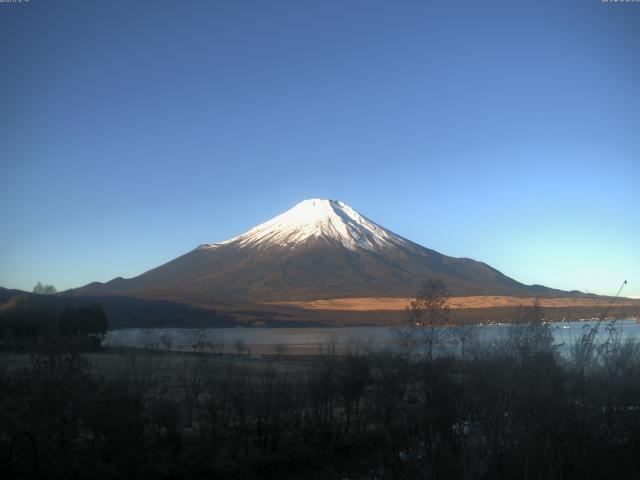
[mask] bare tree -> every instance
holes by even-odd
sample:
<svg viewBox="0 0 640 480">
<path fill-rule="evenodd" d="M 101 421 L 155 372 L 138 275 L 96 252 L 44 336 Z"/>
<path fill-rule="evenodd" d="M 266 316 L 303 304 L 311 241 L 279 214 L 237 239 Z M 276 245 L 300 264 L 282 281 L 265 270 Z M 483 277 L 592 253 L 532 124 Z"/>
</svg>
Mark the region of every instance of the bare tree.
<svg viewBox="0 0 640 480">
<path fill-rule="evenodd" d="M 166 351 L 168 352 L 170 351 L 173 344 L 173 341 L 172 336 L 165 332 L 159 338 L 160 342 Z"/>
<path fill-rule="evenodd" d="M 33 289 L 33 293 L 40 294 L 44 294 L 49 295 L 54 294 L 58 291 L 57 290 L 53 285 L 49 284 L 43 284 L 42 282 L 38 281 L 36 285 L 35 285 Z"/>
<path fill-rule="evenodd" d="M 203 351 L 205 344 L 205 331 L 201 328 L 191 329 L 190 335 L 189 344 L 193 350 L 194 353 Z"/>
<path fill-rule="evenodd" d="M 213 351 L 218 355 L 222 355 L 226 344 L 226 342 L 224 334 L 219 332 L 214 332 L 210 345 Z"/>
<path fill-rule="evenodd" d="M 411 335 L 410 336 L 418 345 L 426 350 L 427 359 L 431 361 L 433 357 L 433 351 L 437 341 L 438 328 L 444 326 L 448 323 L 449 315 L 449 310 L 448 303 L 449 295 L 445 283 L 440 279 L 428 279 L 422 285 L 415 299 L 410 304 L 407 309 L 409 317 Z"/>
<path fill-rule="evenodd" d="M 553 352 L 553 333 L 549 324 L 544 322 L 543 315 L 539 300 L 535 299 L 533 304 L 529 306 L 520 306 L 516 316 L 516 322 L 506 330 L 507 336 L 506 338 L 505 353 L 509 355 L 515 355 L 519 361 L 524 361 L 538 355 Z"/>
<path fill-rule="evenodd" d="M 156 333 L 150 330 L 143 329 L 138 332 L 137 337 L 137 343 L 143 347 L 146 352 L 152 353 L 156 353 L 160 350 L 161 339 Z"/>
<path fill-rule="evenodd" d="M 483 349 L 479 333 L 479 329 L 474 325 L 456 325 L 458 326 L 453 326 L 448 329 L 448 334 L 458 348 L 462 360 L 464 361 L 470 352 L 473 358 L 481 354 Z"/>
<path fill-rule="evenodd" d="M 233 346 L 235 350 L 239 357 L 243 352 L 247 351 L 247 347 L 245 341 L 241 338 L 237 338 L 234 342 Z"/>
</svg>

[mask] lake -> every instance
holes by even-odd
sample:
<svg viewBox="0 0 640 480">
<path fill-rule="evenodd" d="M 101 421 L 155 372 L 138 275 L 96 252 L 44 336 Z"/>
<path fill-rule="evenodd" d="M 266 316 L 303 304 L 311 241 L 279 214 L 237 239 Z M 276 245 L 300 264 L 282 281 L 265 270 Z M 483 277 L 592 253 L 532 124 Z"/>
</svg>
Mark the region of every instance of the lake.
<svg viewBox="0 0 640 480">
<path fill-rule="evenodd" d="M 107 333 L 104 344 L 108 346 L 139 347 L 152 346 L 179 351 L 192 351 L 194 343 L 199 342 L 205 345 L 205 350 L 215 350 L 215 345 L 224 345 L 224 353 L 235 353 L 234 346 L 240 339 L 253 354 L 275 353 L 280 348 L 288 353 L 305 354 L 317 353 L 321 348 L 329 348 L 334 344 L 339 352 L 348 349 L 369 349 L 394 348 L 397 342 L 393 327 L 310 327 L 308 328 L 210 328 L 200 329 L 182 328 L 128 329 L 112 330 Z M 596 322 L 584 321 L 582 322 L 560 322 L 551 324 L 556 344 L 566 351 L 579 340 L 583 333 L 595 326 Z M 632 319 L 603 321 L 596 336 L 596 342 L 605 341 L 612 326 L 622 341 L 640 338 L 640 323 Z M 480 325 L 469 327 L 473 333 L 465 336 L 475 335 L 483 344 L 488 344 L 508 331 L 510 325 Z M 460 329 L 455 327 L 444 329 L 438 329 L 445 341 L 444 348 L 451 349 L 459 348 Z M 163 345 L 161 341 L 162 337 L 169 339 L 170 345 Z"/>
</svg>

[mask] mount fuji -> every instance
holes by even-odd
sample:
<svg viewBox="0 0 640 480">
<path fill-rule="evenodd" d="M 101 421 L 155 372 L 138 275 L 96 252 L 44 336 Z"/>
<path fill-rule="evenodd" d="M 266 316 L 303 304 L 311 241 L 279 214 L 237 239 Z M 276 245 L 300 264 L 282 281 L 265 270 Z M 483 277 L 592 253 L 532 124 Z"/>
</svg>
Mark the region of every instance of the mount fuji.
<svg viewBox="0 0 640 480">
<path fill-rule="evenodd" d="M 442 278 L 453 295 L 567 296 L 567 292 L 522 284 L 484 263 L 467 258 L 450 257 L 419 245 L 388 230 L 362 215 L 345 203 L 336 200 L 310 199 L 236 237 L 220 243 L 204 244 L 165 264 L 130 279 L 117 278 L 106 283 L 93 283 L 76 290 L 74 294 L 91 295 L 118 295 L 171 300 L 194 304 L 230 301 L 246 301 L 254 304 L 362 297 L 414 297 L 421 282 L 430 277 Z"/>
</svg>

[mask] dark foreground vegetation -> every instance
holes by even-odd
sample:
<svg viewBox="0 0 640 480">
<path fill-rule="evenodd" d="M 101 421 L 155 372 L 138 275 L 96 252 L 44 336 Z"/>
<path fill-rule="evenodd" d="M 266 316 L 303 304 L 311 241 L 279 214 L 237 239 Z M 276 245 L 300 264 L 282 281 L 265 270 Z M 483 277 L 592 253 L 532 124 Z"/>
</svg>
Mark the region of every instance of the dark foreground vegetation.
<svg viewBox="0 0 640 480">
<path fill-rule="evenodd" d="M 101 306 L 96 303 L 65 304 L 61 302 L 55 303 L 45 296 L 35 296 L 21 302 L 17 302 L 10 308 L 0 310 L 0 350 L 31 350 L 38 347 L 44 340 L 58 344 L 58 348 L 63 344 L 68 344 L 73 350 L 90 351 L 99 350 L 108 326 L 107 318 Z"/>
<path fill-rule="evenodd" d="M 395 353 L 376 352 L 354 342 L 347 355 L 337 356 L 331 347 L 300 364 L 283 357 L 252 359 L 242 356 L 169 352 L 161 348 L 99 355 L 118 359 L 127 368 L 99 369 L 91 362 L 92 354 L 81 354 L 74 344 L 57 337 L 35 344 L 22 367 L 11 367 L 7 359 L 16 353 L 5 353 L 0 372 L 0 479 L 90 478 L 95 479 L 141 478 L 320 479 L 640 479 L 640 359 L 635 344 L 620 344 L 612 324 L 608 341 L 598 345 L 589 331 L 567 358 L 560 358 L 546 325 L 529 320 L 512 328 L 504 338 L 484 346 L 469 329 L 455 331 L 464 337 L 465 350 L 447 358 L 431 354 L 431 347 L 439 343 L 439 331 L 424 326 L 410 329 L 401 335 L 401 350 Z"/>
</svg>

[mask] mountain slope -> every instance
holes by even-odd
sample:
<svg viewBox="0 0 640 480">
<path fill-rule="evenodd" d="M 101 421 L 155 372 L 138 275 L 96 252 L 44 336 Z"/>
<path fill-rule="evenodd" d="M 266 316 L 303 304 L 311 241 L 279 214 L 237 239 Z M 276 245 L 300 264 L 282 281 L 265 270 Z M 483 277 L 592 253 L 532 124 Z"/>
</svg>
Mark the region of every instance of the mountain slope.
<svg viewBox="0 0 640 480">
<path fill-rule="evenodd" d="M 486 264 L 466 258 L 449 257 L 414 243 L 376 224 L 342 202 L 333 200 L 311 199 L 302 202 L 286 212 L 234 238 L 219 244 L 205 244 L 180 257 L 131 279 L 118 278 L 104 284 L 94 283 L 80 289 L 75 293 L 134 295 L 188 301 L 221 301 L 225 299 L 247 300 L 252 302 L 386 296 L 412 297 L 423 280 L 429 277 L 440 277 L 447 283 L 453 295 L 532 295 L 553 296 L 567 293 L 538 286 L 526 286 L 506 276 Z"/>
<path fill-rule="evenodd" d="M 0 304 L 6 303 L 14 297 L 21 295 L 27 294 L 27 292 L 19 290 L 0 287 Z"/>
</svg>

